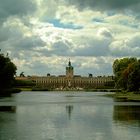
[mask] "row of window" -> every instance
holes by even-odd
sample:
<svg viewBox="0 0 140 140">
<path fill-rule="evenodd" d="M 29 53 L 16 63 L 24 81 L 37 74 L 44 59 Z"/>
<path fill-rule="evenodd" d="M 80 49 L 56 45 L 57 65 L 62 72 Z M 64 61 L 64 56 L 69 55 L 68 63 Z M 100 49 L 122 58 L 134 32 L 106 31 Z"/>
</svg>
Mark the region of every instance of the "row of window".
<svg viewBox="0 0 140 140">
<path fill-rule="evenodd" d="M 38 79 L 37 78 L 36 83 L 43 83 L 48 84 L 46 83 L 50 84 L 48 83 L 53 84 L 57 84 L 61 83 L 62 84 L 67 83 L 67 85 L 70 81 L 71 84 L 76 83 L 84 84 L 89 83 L 87 84 L 100 83 L 104 83 L 110 81 L 112 81 L 107 79 L 101 80 L 91 80 L 93 81 L 89 80 L 91 81 L 87 80 L 89 81 L 85 80 L 71 80 L 73 81 L 65 80 L 48 80 L 42 79 Z"/>
</svg>

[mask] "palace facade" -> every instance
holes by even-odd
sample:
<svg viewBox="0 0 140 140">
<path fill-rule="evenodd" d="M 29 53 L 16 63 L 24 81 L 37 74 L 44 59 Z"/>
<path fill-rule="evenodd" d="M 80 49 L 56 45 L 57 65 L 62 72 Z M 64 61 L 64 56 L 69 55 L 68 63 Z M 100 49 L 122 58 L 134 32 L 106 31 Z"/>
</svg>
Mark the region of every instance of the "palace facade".
<svg viewBox="0 0 140 140">
<path fill-rule="evenodd" d="M 67 89 L 87 89 L 104 88 L 106 86 L 111 86 L 114 81 L 113 78 L 113 76 L 101 76 L 93 77 L 92 74 L 90 74 L 86 77 L 84 77 L 80 75 L 74 75 L 74 68 L 71 64 L 71 62 L 69 59 L 68 66 L 66 68 L 66 73 L 65 75 L 53 76 L 49 74 L 46 75 L 48 76 L 31 76 L 30 79 L 34 81 L 36 85 L 36 87 L 42 88 L 53 89 L 62 89 L 60 90 Z"/>
</svg>

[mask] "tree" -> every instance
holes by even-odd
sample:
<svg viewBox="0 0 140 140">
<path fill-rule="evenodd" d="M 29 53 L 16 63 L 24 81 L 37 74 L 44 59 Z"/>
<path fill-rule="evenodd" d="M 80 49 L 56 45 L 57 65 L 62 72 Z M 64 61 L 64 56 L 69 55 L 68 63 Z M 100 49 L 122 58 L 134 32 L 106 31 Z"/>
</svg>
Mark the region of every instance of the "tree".
<svg viewBox="0 0 140 140">
<path fill-rule="evenodd" d="M 118 60 L 118 59 L 114 61 L 113 66 L 113 70 L 115 77 L 115 84 L 117 88 L 121 88 L 125 90 L 132 91 L 139 91 L 140 85 L 140 60 L 138 60 L 135 58 L 125 58 Z"/>
<path fill-rule="evenodd" d="M 3 55 L 5 54 L 0 53 L 0 91 L 4 91 L 8 89 L 12 88 L 12 87 L 14 80 L 14 76 L 16 73 L 17 68 L 16 67 L 14 64 L 15 63 L 12 63 L 9 57 L 7 56 L 9 55 L 5 56 Z"/>
<path fill-rule="evenodd" d="M 140 61 L 137 61 L 137 62 L 133 64 L 133 69 L 129 75 L 128 80 L 128 85 L 127 86 L 129 91 L 139 91 L 140 85 Z"/>
</svg>

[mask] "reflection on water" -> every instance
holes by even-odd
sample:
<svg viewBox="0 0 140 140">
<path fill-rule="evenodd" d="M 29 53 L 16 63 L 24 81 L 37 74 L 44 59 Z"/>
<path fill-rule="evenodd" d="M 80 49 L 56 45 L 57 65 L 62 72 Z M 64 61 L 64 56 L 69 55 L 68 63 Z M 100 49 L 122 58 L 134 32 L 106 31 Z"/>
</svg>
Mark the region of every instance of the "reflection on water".
<svg viewBox="0 0 140 140">
<path fill-rule="evenodd" d="M 16 111 L 16 106 L 0 106 L 0 112 L 10 112 L 15 113 Z"/>
<path fill-rule="evenodd" d="M 76 93 L 64 92 L 59 93 L 53 92 L 23 92 L 10 98 L 0 99 L 0 140 L 139 140 L 140 136 L 140 111 L 139 113 L 140 103 L 135 104 L 127 102 L 114 102 L 112 98 L 108 98 L 103 96 L 97 96 L 104 93 L 81 92 Z"/>
<path fill-rule="evenodd" d="M 73 105 L 66 105 L 66 112 L 68 113 L 69 121 L 71 118 L 72 111 L 73 109 Z"/>
<path fill-rule="evenodd" d="M 129 124 L 138 123 L 140 124 L 140 106 L 130 106 L 132 105 L 126 106 L 122 106 L 118 105 L 120 106 L 114 106 L 113 117 L 113 118 L 115 121 L 116 122 L 117 122 L 124 124 L 122 123 L 126 124 L 125 123 Z"/>
</svg>

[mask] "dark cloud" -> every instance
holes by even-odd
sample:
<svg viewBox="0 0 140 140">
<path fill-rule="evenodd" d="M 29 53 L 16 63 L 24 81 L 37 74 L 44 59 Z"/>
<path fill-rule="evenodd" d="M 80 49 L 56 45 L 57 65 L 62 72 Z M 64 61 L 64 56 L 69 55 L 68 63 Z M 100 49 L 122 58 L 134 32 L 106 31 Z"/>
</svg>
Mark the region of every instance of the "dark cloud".
<svg viewBox="0 0 140 140">
<path fill-rule="evenodd" d="M 82 48 L 79 48 L 75 49 L 74 54 L 74 55 L 81 56 L 88 56 L 86 57 L 91 56 L 107 56 L 109 52 L 109 47 L 108 49 L 109 43 L 108 41 L 107 44 L 105 40 L 101 41 L 97 41 L 97 39 L 95 43 L 95 40 L 92 41 L 94 42 L 89 42 L 91 43 L 87 45 Z"/>
<path fill-rule="evenodd" d="M 67 0 L 68 3 L 74 5 L 76 5 L 77 6 L 79 10 L 84 10 L 82 9 L 89 8 L 95 10 L 103 11 L 110 10 L 120 10 L 129 9 L 134 11 L 139 9 L 140 7 L 140 1 L 138 0 Z M 134 6 L 137 6 L 137 9 L 134 8 Z"/>
<path fill-rule="evenodd" d="M 74 55 L 79 56 L 106 56 L 109 54 L 109 46 L 113 39 L 111 32 L 110 32 L 107 30 L 102 30 L 99 32 L 99 36 L 98 37 L 92 36 L 80 36 L 81 39 L 80 40 L 79 47 L 75 47 L 73 53 Z"/>
<path fill-rule="evenodd" d="M 6 41 L 0 42 L 0 48 L 1 48 L 3 53 L 11 52 L 10 56 L 13 58 L 21 58 L 23 57 L 25 59 L 24 57 L 28 58 L 26 59 L 30 59 L 32 58 L 31 54 L 32 56 L 32 53 L 36 52 L 36 50 L 33 50 L 38 47 L 42 47 L 46 45 L 47 44 L 43 41 L 37 36 L 26 37 L 22 36 L 23 37 L 17 37 L 16 40 L 12 38 L 10 38 L 10 39 Z M 21 57 L 20 53 L 21 53 L 24 55 Z"/>
<path fill-rule="evenodd" d="M 100 33 L 100 35 L 105 36 L 103 37 L 108 38 L 112 39 L 113 37 L 110 31 L 106 30 L 102 30 Z"/>
<path fill-rule="evenodd" d="M 6 28 L 4 28 L 0 27 L 0 42 L 7 40 L 9 35 L 8 32 L 10 31 Z"/>
<path fill-rule="evenodd" d="M 10 16 L 21 16 L 26 15 L 35 11 L 36 9 L 36 4 L 34 0 L 0 0 L 0 20 L 4 20 L 6 18 Z"/>
<path fill-rule="evenodd" d="M 26 49 L 24 50 L 28 49 L 32 49 L 36 47 L 40 47 L 45 46 L 46 43 L 43 41 L 37 36 L 33 36 L 29 37 L 25 37 L 19 42 L 18 47 L 22 48 L 20 49 Z"/>
<path fill-rule="evenodd" d="M 61 56 L 65 56 L 69 55 L 70 48 L 69 44 L 66 43 L 62 41 L 57 41 L 59 42 L 55 42 L 52 46 L 52 49 L 54 50 L 50 51 L 51 54 L 55 54 Z"/>
<path fill-rule="evenodd" d="M 42 53 L 41 54 L 46 56 L 46 55 L 50 57 L 53 56 L 72 56 L 74 55 L 72 51 L 73 45 L 72 43 L 67 40 L 56 40 L 56 41 L 52 43 L 52 42 L 49 44 L 46 43 L 46 45 L 43 45 L 46 47 L 37 47 L 38 52 Z"/>
<path fill-rule="evenodd" d="M 45 49 L 40 48 L 40 50 L 38 47 L 38 51 L 44 55 L 51 56 L 55 55 L 58 56 L 82 56 L 86 57 L 93 56 L 105 56 L 109 55 L 109 46 L 111 42 L 112 41 L 107 38 L 99 39 L 98 39 L 87 37 L 82 37 L 82 39 L 80 43 L 76 45 L 75 43 L 75 45 L 67 41 L 66 42 L 64 41 L 58 41 L 54 43 L 51 44 L 51 50 L 47 49 L 43 48 Z M 107 36 L 108 38 L 108 35 Z"/>
<path fill-rule="evenodd" d="M 131 47 L 131 48 L 135 48 L 136 47 L 140 48 L 140 34 L 136 34 L 138 35 L 134 35 L 127 43 L 127 45 Z"/>
<path fill-rule="evenodd" d="M 73 59 L 72 57 L 72 65 L 73 65 L 75 70 L 75 74 L 80 74 L 86 76 L 88 76 L 89 73 L 92 73 L 93 75 L 94 76 L 103 75 L 101 76 L 106 75 L 110 75 L 111 73 L 111 76 L 113 72 L 112 71 L 112 65 L 113 61 L 111 64 L 111 59 L 108 57 L 102 57 L 98 56 L 100 57 L 77 57 Z"/>
<path fill-rule="evenodd" d="M 23 35 L 22 31 L 16 26 L 17 27 L 11 27 L 7 26 L 9 27 L 0 26 L 0 42 L 2 42 L 10 39 L 11 38 L 15 38 L 16 39 L 22 37 Z"/>
</svg>

